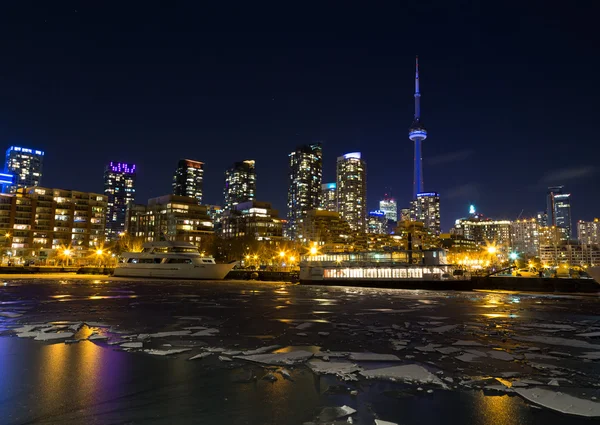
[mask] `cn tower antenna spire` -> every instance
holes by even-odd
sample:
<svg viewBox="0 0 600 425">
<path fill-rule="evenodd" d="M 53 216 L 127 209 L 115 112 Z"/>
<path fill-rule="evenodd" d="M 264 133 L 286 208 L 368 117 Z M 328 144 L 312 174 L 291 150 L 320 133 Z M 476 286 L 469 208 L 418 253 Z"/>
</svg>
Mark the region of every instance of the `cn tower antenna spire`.
<svg viewBox="0 0 600 425">
<path fill-rule="evenodd" d="M 415 67 L 415 92 L 414 96 L 415 100 L 415 109 L 414 118 L 409 130 L 409 139 L 414 142 L 415 149 L 414 160 L 413 199 L 417 199 L 417 194 L 424 192 L 424 184 L 422 164 L 422 149 L 421 144 L 427 137 L 427 132 L 424 126 L 421 122 L 420 99 L 419 70 L 418 55 L 416 56 Z"/>
<path fill-rule="evenodd" d="M 420 120 L 420 98 L 419 75 L 419 69 L 418 54 L 416 57 L 415 67 L 416 71 L 415 76 L 415 95 L 414 93 L 415 101 L 415 113 L 414 118 L 417 122 L 418 121 Z"/>
</svg>

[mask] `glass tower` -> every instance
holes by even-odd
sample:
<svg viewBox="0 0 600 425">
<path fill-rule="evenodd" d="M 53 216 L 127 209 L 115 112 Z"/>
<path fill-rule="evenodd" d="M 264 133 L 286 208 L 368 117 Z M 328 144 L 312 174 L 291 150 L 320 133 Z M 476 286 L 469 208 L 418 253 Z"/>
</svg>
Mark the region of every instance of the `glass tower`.
<svg viewBox="0 0 600 425">
<path fill-rule="evenodd" d="M 289 165 L 290 169 L 289 176 L 288 205 L 288 225 L 287 229 L 289 238 L 295 240 L 301 237 L 299 233 L 302 222 L 308 211 L 319 208 L 321 204 L 322 166 L 322 146 L 320 142 L 312 144 L 300 146 L 293 152 L 289 153 Z"/>
<path fill-rule="evenodd" d="M 333 212 L 337 212 L 337 186 L 335 182 L 331 183 L 325 183 L 321 185 L 321 202 L 320 209 Z"/>
<path fill-rule="evenodd" d="M 2 183 L 4 193 L 15 193 L 19 187 L 26 187 L 39 186 L 41 182 L 44 155 L 44 151 L 15 146 L 7 148 L 4 172 Z M 10 175 L 12 175 L 12 183 L 9 183 L 10 179 Z"/>
<path fill-rule="evenodd" d="M 397 221 L 398 217 L 398 213 L 396 200 L 386 195 L 383 200 L 379 201 L 379 206 L 380 206 L 379 210 L 384 212 L 386 217 L 388 220 Z"/>
<path fill-rule="evenodd" d="M 571 194 L 563 193 L 564 186 L 556 186 L 554 187 L 549 187 L 547 195 L 547 218 L 548 226 L 555 226 L 563 230 L 562 231 L 565 239 L 570 239 L 572 234 L 571 208 L 570 199 Z"/>
<path fill-rule="evenodd" d="M 203 175 L 204 171 L 202 162 L 187 159 L 183 159 L 178 162 L 178 166 L 173 177 L 173 194 L 179 196 L 184 196 L 194 198 L 197 200 L 198 204 L 201 204 L 203 195 Z"/>
<path fill-rule="evenodd" d="M 426 193 L 418 193 L 416 199 L 411 204 L 411 221 L 415 221 L 424 223 L 424 227 L 428 229 L 437 235 L 439 235 L 441 231 L 440 208 L 440 197 L 439 193 L 433 192 Z"/>
<path fill-rule="evenodd" d="M 224 202 L 224 210 L 233 210 L 237 204 L 254 200 L 256 195 L 256 181 L 255 160 L 247 160 L 234 163 L 225 173 Z"/>
<path fill-rule="evenodd" d="M 347 221 L 353 231 L 365 231 L 367 219 L 366 192 L 366 162 L 362 160 L 360 152 L 354 152 L 338 157 L 337 162 L 337 197 L 338 211 L 341 218 Z"/>
<path fill-rule="evenodd" d="M 117 238 L 119 234 L 125 231 L 126 212 L 128 204 L 134 202 L 135 194 L 136 166 L 131 164 L 115 162 L 111 162 L 105 167 L 104 176 L 104 193 L 107 197 L 106 229 L 105 233 L 108 240 L 113 240 Z"/>
</svg>

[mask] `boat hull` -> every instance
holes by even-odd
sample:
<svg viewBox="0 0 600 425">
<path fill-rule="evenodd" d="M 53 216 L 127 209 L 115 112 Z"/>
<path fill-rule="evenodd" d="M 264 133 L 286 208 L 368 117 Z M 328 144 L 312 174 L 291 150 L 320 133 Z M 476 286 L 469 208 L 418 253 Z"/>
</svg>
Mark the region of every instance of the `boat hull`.
<svg viewBox="0 0 600 425">
<path fill-rule="evenodd" d="M 114 277 L 151 278 L 176 279 L 218 280 L 223 280 L 236 264 L 205 264 L 201 265 L 189 264 L 128 264 L 120 264 L 114 271 Z"/>
</svg>

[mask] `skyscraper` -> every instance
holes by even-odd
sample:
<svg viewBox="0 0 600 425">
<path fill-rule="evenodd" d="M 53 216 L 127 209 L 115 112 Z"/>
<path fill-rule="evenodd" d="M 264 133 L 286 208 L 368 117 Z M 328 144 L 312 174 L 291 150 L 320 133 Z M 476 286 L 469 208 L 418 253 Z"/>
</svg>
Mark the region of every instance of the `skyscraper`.
<svg viewBox="0 0 600 425">
<path fill-rule="evenodd" d="M 367 217 L 366 194 L 366 163 L 362 160 L 360 152 L 351 152 L 337 158 L 337 196 L 338 210 L 341 218 L 348 222 L 352 230 L 359 231 L 364 231 L 366 226 Z"/>
<path fill-rule="evenodd" d="M 410 221 L 411 219 L 411 212 L 410 208 L 402 208 L 401 211 L 400 217 L 400 221 Z"/>
<path fill-rule="evenodd" d="M 578 232 L 578 239 L 582 244 L 589 245 L 600 245 L 600 219 L 596 218 L 590 222 L 586 222 L 581 220 L 577 222 Z"/>
<path fill-rule="evenodd" d="M 571 208 L 570 203 L 570 194 L 566 193 L 563 193 L 564 186 L 557 186 L 553 187 L 549 187 L 547 195 L 547 221 L 548 226 L 555 226 L 563 230 L 565 240 L 566 239 L 570 239 L 572 234 Z"/>
<path fill-rule="evenodd" d="M 245 160 L 243 161 L 234 163 L 225 173 L 224 202 L 224 210 L 233 210 L 237 204 L 254 200 L 256 195 L 256 181 L 255 160 Z"/>
<path fill-rule="evenodd" d="M 381 210 L 376 210 L 374 211 L 370 211 L 368 216 L 367 229 L 367 233 L 374 234 L 387 234 L 387 220 L 388 222 L 387 216 L 385 212 Z"/>
<path fill-rule="evenodd" d="M 333 212 L 337 212 L 337 186 L 335 182 L 331 183 L 325 183 L 321 185 L 321 205 L 319 209 Z"/>
<path fill-rule="evenodd" d="M 301 223 L 308 211 L 316 209 L 320 207 L 322 176 L 322 147 L 321 142 L 297 147 L 296 150 L 289 154 L 289 179 L 288 202 L 288 223 L 287 232 L 290 239 L 295 240 L 300 237 L 299 232 L 301 227 Z"/>
<path fill-rule="evenodd" d="M 3 184 L 3 193 L 15 193 L 18 187 L 26 187 L 39 186 L 41 183 L 44 155 L 44 151 L 14 146 L 7 148 L 4 173 L 13 175 L 13 183 L 9 184 L 10 177 L 6 175 Z"/>
<path fill-rule="evenodd" d="M 195 198 L 199 204 L 202 202 L 203 190 L 203 163 L 198 161 L 186 159 L 181 159 L 179 162 L 173 178 L 173 194 L 179 196 L 185 196 Z"/>
<path fill-rule="evenodd" d="M 440 206 L 440 198 L 439 193 L 433 192 L 427 193 L 418 193 L 416 199 L 411 202 L 411 221 L 422 222 L 425 228 L 437 235 L 439 235 L 441 231 Z"/>
<path fill-rule="evenodd" d="M 116 239 L 120 233 L 125 231 L 126 211 L 128 204 L 134 202 L 135 196 L 136 165 L 131 164 L 115 162 L 110 162 L 106 167 L 104 173 L 104 193 L 107 197 L 108 204 L 107 208 L 106 225 L 106 235 L 107 239 Z"/>
<path fill-rule="evenodd" d="M 537 218 L 530 218 L 532 219 L 517 220 L 511 223 L 511 246 L 513 251 L 520 254 L 528 257 L 537 256 L 539 255 L 540 241 L 540 235 L 539 231 L 540 227 Z"/>
<path fill-rule="evenodd" d="M 383 200 L 380 200 L 379 205 L 380 206 L 379 210 L 384 212 L 387 219 L 390 220 L 397 221 L 398 217 L 398 213 L 396 200 L 394 198 L 390 197 L 386 194 Z"/>
<path fill-rule="evenodd" d="M 415 109 L 414 118 L 409 130 L 409 139 L 414 142 L 415 149 L 414 154 L 414 169 L 413 192 L 413 199 L 417 200 L 417 194 L 422 193 L 424 189 L 422 163 L 422 153 L 421 144 L 427 137 L 427 132 L 424 126 L 421 122 L 420 111 L 420 97 L 419 76 L 418 55 L 416 61 L 415 88 L 415 92 L 414 96 L 415 100 Z"/>
</svg>

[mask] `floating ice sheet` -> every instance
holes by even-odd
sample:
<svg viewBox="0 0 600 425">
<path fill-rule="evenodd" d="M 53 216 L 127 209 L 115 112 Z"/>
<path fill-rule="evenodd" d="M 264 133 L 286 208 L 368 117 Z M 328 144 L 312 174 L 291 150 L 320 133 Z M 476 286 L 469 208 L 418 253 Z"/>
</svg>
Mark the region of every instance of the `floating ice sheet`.
<svg viewBox="0 0 600 425">
<path fill-rule="evenodd" d="M 152 338 L 162 338 L 172 336 L 183 336 L 190 335 L 192 332 L 189 330 L 184 330 L 182 331 L 178 331 L 160 332 L 156 333 L 148 334 L 147 335 Z M 218 330 L 215 331 L 218 332 Z"/>
<path fill-rule="evenodd" d="M 285 353 L 257 354 L 253 355 L 237 356 L 235 358 L 258 363 L 272 365 L 286 365 L 304 362 L 313 356 L 313 354 L 307 351 L 300 350 L 298 351 L 293 351 Z"/>
<path fill-rule="evenodd" d="M 568 346 L 572 347 L 590 349 L 600 350 L 600 345 L 596 344 L 590 344 L 589 342 L 580 340 L 564 338 L 557 337 L 541 336 L 514 336 L 513 339 L 524 342 L 535 342 L 550 345 Z"/>
<path fill-rule="evenodd" d="M 252 350 L 243 351 L 241 354 L 248 356 L 248 355 L 252 355 L 268 353 L 280 348 L 282 347 L 279 345 L 270 345 L 272 346 L 268 346 L 262 347 Z"/>
<path fill-rule="evenodd" d="M 395 355 L 391 354 L 364 353 L 354 352 L 349 354 L 349 359 L 355 361 L 373 361 L 390 362 L 401 361 L 401 359 Z"/>
<path fill-rule="evenodd" d="M 181 353 L 189 351 L 191 351 L 191 348 L 183 348 L 179 349 L 170 349 L 166 350 L 156 349 L 149 349 L 145 350 L 145 352 L 152 355 L 163 356 L 172 355 Z"/>
<path fill-rule="evenodd" d="M 74 333 L 72 332 L 51 333 L 39 332 L 37 336 L 34 339 L 38 341 L 47 341 L 65 339 L 73 337 Z"/>
<path fill-rule="evenodd" d="M 600 417 L 600 403 L 589 400 L 577 398 L 570 395 L 541 388 L 515 388 L 514 391 L 522 397 L 534 403 L 553 410 L 568 414 L 589 417 Z"/>
<path fill-rule="evenodd" d="M 141 342 L 127 342 L 120 344 L 120 346 L 121 348 L 138 349 L 143 347 L 143 343 Z"/>
<path fill-rule="evenodd" d="M 454 346 L 482 346 L 482 344 L 478 342 L 474 341 L 466 340 L 459 340 L 452 344 Z"/>
<path fill-rule="evenodd" d="M 374 425 L 397 425 L 399 424 L 395 423 L 378 419 L 375 419 L 374 423 L 376 424 Z"/>
<path fill-rule="evenodd" d="M 427 330 L 430 332 L 440 333 L 444 333 L 448 331 L 452 330 L 458 327 L 458 325 L 444 325 L 446 326 L 441 326 L 429 329 Z"/>
<path fill-rule="evenodd" d="M 215 336 L 215 334 L 219 333 L 219 330 L 215 328 L 211 328 L 203 330 L 202 330 L 198 332 L 188 335 L 194 337 L 207 336 Z"/>
<path fill-rule="evenodd" d="M 359 373 L 366 378 L 386 379 L 391 380 L 401 380 L 407 382 L 412 382 L 438 385 L 444 388 L 448 387 L 437 377 L 422 366 L 413 364 L 368 370 L 364 370 Z"/>
<path fill-rule="evenodd" d="M 201 353 L 191 357 L 187 360 L 195 360 L 205 358 L 212 355 L 212 353 L 208 352 L 204 352 L 206 353 Z"/>
<path fill-rule="evenodd" d="M 14 312 L 6 311 L 0 311 L 0 316 L 8 318 L 17 318 L 22 316 L 24 314 Z"/>
<path fill-rule="evenodd" d="M 361 372 L 362 368 L 355 364 L 347 362 L 327 362 L 315 359 L 308 362 L 307 365 L 312 371 L 318 374 L 332 374 L 336 375 L 341 376 L 357 372 Z"/>
</svg>

